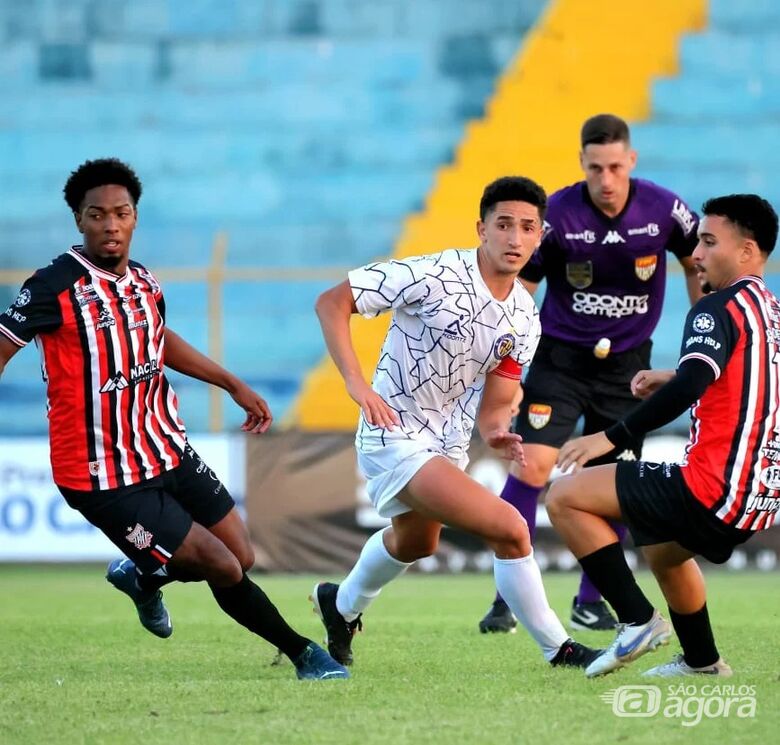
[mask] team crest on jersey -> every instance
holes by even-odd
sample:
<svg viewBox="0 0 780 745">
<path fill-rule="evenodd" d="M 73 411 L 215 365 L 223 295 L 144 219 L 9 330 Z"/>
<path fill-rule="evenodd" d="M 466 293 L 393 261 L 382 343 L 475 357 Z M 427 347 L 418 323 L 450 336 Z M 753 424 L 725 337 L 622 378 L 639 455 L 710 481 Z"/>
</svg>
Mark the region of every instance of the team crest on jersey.
<svg viewBox="0 0 780 745">
<path fill-rule="evenodd" d="M 529 405 L 528 414 L 528 419 L 529 423 L 534 429 L 539 430 L 546 426 L 549 422 L 551 417 L 552 409 L 551 405 L 534 403 Z"/>
<path fill-rule="evenodd" d="M 580 263 L 566 262 L 566 278 L 570 285 L 580 290 L 589 287 L 593 281 L 593 266 L 592 261 L 578 262 Z"/>
<path fill-rule="evenodd" d="M 654 275 L 657 265 L 657 255 L 647 256 L 639 257 L 635 259 L 635 273 L 638 278 L 643 281 L 647 281 Z"/>
<path fill-rule="evenodd" d="M 498 338 L 494 344 L 493 351 L 495 358 L 501 360 L 511 353 L 515 346 L 515 337 L 511 334 L 504 334 Z"/>
<path fill-rule="evenodd" d="M 136 523 L 135 527 L 130 529 L 126 536 L 126 540 L 133 544 L 137 550 L 142 550 L 148 548 L 151 544 L 153 538 L 153 534 L 138 523 Z"/>
<path fill-rule="evenodd" d="M 92 476 L 98 476 L 100 472 L 100 461 L 93 461 L 89 463 L 89 471 Z"/>
</svg>

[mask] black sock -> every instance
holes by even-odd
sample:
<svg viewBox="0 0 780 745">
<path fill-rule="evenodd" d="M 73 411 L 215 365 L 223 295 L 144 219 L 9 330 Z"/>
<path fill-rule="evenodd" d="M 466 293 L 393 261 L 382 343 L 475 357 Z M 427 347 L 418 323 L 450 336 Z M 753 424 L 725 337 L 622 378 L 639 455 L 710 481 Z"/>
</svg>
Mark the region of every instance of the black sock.
<svg viewBox="0 0 780 745">
<path fill-rule="evenodd" d="M 279 649 L 292 660 L 298 657 L 311 640 L 297 634 L 287 623 L 260 587 L 255 585 L 245 573 L 238 584 L 228 587 L 210 587 L 217 602 L 224 612 L 235 620 Z"/>
<path fill-rule="evenodd" d="M 169 564 L 163 567 L 165 573 L 141 574 L 136 567 L 136 584 L 141 591 L 151 593 L 170 583 L 175 581 L 182 582 L 190 582 L 201 581 L 202 578 L 196 576 L 187 571 Z"/>
<path fill-rule="evenodd" d="M 670 618 L 681 645 L 685 661 L 690 666 L 696 668 L 712 665 L 718 660 L 720 656 L 716 647 L 710 622 L 706 602 L 701 609 L 691 614 L 680 614 L 669 608 Z"/>
<path fill-rule="evenodd" d="M 626 562 L 624 553 L 620 543 L 616 542 L 603 547 L 579 560 L 580 565 L 594 585 L 616 612 L 620 622 L 630 624 L 644 624 L 650 620 L 655 609 L 638 586 L 634 577 Z"/>
</svg>

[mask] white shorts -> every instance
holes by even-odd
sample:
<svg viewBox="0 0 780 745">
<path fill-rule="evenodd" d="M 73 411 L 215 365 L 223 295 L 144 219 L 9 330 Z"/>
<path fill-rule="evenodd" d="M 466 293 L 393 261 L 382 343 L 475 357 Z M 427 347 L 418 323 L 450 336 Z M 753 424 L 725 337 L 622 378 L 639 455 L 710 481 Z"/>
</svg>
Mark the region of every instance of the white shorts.
<svg viewBox="0 0 780 745">
<path fill-rule="evenodd" d="M 415 440 L 401 440 L 384 445 L 379 443 L 377 447 L 367 446 L 364 438 L 361 448 L 357 448 L 357 461 L 361 472 L 366 480 L 367 495 L 380 516 L 389 518 L 412 511 L 411 507 L 399 500 L 397 496 L 422 466 L 435 457 L 444 457 L 462 470 L 466 470 L 469 460 L 465 454 L 459 459 L 454 459 L 441 450 Z"/>
</svg>

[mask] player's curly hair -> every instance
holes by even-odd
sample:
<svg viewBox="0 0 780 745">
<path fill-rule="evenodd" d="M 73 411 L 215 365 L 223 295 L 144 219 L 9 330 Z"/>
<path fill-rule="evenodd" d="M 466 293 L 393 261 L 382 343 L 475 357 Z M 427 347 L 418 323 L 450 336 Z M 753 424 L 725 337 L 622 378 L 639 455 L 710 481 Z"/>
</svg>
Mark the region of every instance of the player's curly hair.
<svg viewBox="0 0 780 745">
<path fill-rule="evenodd" d="M 142 185 L 136 174 L 131 167 L 116 158 L 105 158 L 86 161 L 71 173 L 63 189 L 65 201 L 74 213 L 79 212 L 86 192 L 97 187 L 107 185 L 118 185 L 126 188 L 135 206 L 139 203 L 142 192 Z"/>
<path fill-rule="evenodd" d="M 541 220 L 543 219 L 547 208 L 547 197 L 543 188 L 531 179 L 519 176 L 506 176 L 493 181 L 485 187 L 480 203 L 480 220 L 484 221 L 486 217 L 494 208 L 496 203 L 504 201 L 520 201 L 530 203 L 538 208 Z"/>
</svg>

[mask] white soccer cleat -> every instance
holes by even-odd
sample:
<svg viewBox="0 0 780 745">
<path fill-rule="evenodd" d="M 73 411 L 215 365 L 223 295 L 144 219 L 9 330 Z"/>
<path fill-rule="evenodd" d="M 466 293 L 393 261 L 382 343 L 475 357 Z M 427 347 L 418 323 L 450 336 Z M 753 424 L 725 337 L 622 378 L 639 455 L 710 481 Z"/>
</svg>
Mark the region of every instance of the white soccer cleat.
<svg viewBox="0 0 780 745">
<path fill-rule="evenodd" d="M 656 609 L 648 623 L 639 625 L 631 624 L 619 624 L 616 637 L 612 644 L 587 667 L 585 672 L 587 677 L 595 677 L 609 673 L 622 667 L 646 653 L 654 650 L 660 646 L 668 644 L 672 631 L 671 624 L 662 617 Z"/>
<path fill-rule="evenodd" d="M 667 677 L 701 675 L 706 675 L 720 677 L 731 677 L 733 673 L 732 669 L 721 657 L 713 664 L 705 667 L 693 668 L 686 663 L 682 654 L 678 654 L 669 663 L 654 667 L 641 674 L 645 677 Z"/>
</svg>

